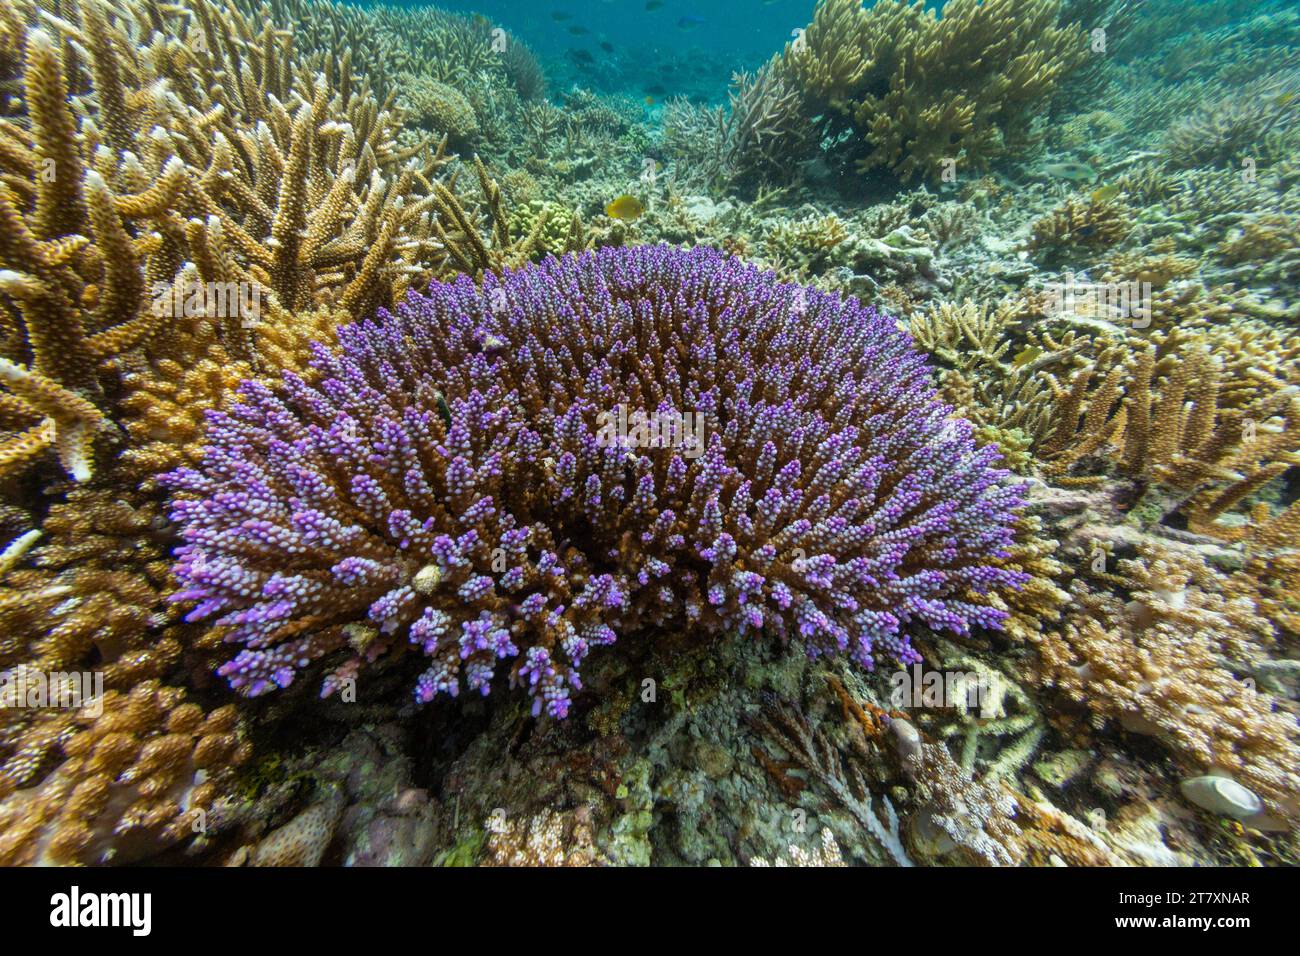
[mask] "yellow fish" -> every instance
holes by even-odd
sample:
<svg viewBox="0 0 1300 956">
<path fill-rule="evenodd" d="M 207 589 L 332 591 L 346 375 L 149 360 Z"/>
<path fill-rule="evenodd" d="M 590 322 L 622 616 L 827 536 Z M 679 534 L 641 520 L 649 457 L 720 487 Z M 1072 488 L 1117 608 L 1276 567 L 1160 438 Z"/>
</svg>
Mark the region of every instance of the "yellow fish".
<svg viewBox="0 0 1300 956">
<path fill-rule="evenodd" d="M 1276 102 L 1279 107 L 1284 107 L 1291 103 L 1295 98 L 1297 94 L 1296 92 L 1289 92 L 1279 96 Z"/>
<path fill-rule="evenodd" d="M 647 96 L 643 99 L 646 106 L 651 106 L 655 105 L 655 100 L 653 96 Z"/>
<path fill-rule="evenodd" d="M 1091 198 L 1094 203 L 1099 203 L 1106 202 L 1115 198 L 1122 192 L 1121 187 L 1116 184 L 1109 184 L 1096 189 L 1091 194 Z"/>
<path fill-rule="evenodd" d="M 611 201 L 605 208 L 606 215 L 612 218 L 624 221 L 633 221 L 640 217 L 645 211 L 644 205 L 634 196 L 624 194 Z"/>
<path fill-rule="evenodd" d="M 1031 346 L 1025 348 L 1014 357 L 1012 362 L 1013 366 L 1019 368 L 1032 362 L 1042 355 L 1044 351 L 1040 348 Z"/>
</svg>

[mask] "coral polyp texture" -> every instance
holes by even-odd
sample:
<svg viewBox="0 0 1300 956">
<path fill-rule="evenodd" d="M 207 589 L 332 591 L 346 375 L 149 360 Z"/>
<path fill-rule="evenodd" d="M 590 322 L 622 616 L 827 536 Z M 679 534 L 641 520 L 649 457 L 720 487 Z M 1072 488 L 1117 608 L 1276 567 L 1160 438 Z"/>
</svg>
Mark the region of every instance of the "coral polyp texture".
<svg viewBox="0 0 1300 956">
<path fill-rule="evenodd" d="M 566 717 L 582 662 L 593 648 L 674 628 L 703 636 L 732 631 L 799 638 L 810 655 L 845 655 L 868 669 L 878 660 L 918 661 L 908 635 L 919 626 L 960 634 L 1003 624 L 998 595 L 1023 586 L 1027 576 L 1007 563 L 1024 489 L 999 468 L 996 446 L 975 447 L 971 426 L 936 399 L 924 357 L 888 317 L 852 299 L 791 284 L 712 249 L 660 245 L 572 255 L 473 281 L 466 277 L 406 297 L 393 311 L 339 330 L 339 349 L 316 348 L 314 385 L 289 372 L 279 390 L 250 382 L 240 403 L 210 416 L 203 464 L 167 475 L 181 538 L 175 569 L 191 620 L 207 620 L 243 649 L 220 669 L 234 687 L 251 696 L 289 685 L 312 661 L 331 656 L 322 694 L 331 693 L 382 656 L 414 651 L 431 659 L 414 692 L 420 701 L 466 689 L 485 693 L 500 669 L 533 697 L 533 712 Z"/>
</svg>

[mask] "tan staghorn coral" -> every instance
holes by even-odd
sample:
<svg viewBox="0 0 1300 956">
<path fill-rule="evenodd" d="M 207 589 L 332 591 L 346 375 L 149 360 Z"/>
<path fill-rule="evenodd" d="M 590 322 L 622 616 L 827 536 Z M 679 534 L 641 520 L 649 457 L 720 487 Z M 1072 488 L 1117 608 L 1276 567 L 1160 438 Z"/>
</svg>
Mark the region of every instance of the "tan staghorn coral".
<svg viewBox="0 0 1300 956">
<path fill-rule="evenodd" d="M 810 116 L 826 110 L 859 137 L 861 170 L 885 167 L 904 182 L 916 176 L 938 181 L 948 159 L 962 169 L 978 169 L 1028 139 L 1032 105 L 1044 103 L 1063 78 L 1083 63 L 1087 55 L 1083 29 L 1061 24 L 1061 4 L 1055 0 L 1006 0 L 982 3 L 977 0 L 951 0 L 940 16 L 920 2 L 884 0 L 864 8 L 859 0 L 821 0 L 807 29 L 781 54 L 780 70 L 806 94 Z"/>
<path fill-rule="evenodd" d="M 1028 332 L 1025 337 L 1025 347 L 1016 352 L 1017 329 L 1025 319 L 1041 315 L 1041 307 L 1030 296 L 989 305 L 968 300 L 959 305 L 947 302 L 913 316 L 905 325 L 920 347 L 930 353 L 937 367 L 936 375 L 943 397 L 964 416 L 984 429 L 987 438 L 1008 446 L 1003 451 L 1019 459 L 1011 463 L 1021 472 L 1030 471 L 1028 452 L 1038 449 L 1053 429 L 1052 373 L 1069 372 L 1079 360 L 1079 356 L 1097 347 L 1092 339 L 1068 332 L 1058 338 L 1049 333 Z"/>
<path fill-rule="evenodd" d="M 1046 475 L 1063 476 L 1091 457 L 1109 460 L 1120 473 L 1148 483 L 1147 501 L 1154 521 L 1175 510 L 1185 514 L 1192 529 L 1233 540 L 1247 533 L 1217 519 L 1281 475 L 1300 455 L 1300 396 L 1283 383 L 1257 375 L 1249 389 L 1224 375 L 1223 362 L 1199 338 L 1184 342 L 1177 333 L 1123 349 L 1113 349 L 1075 371 L 1066 385 L 1051 381 L 1056 398 L 1052 412 L 1053 430 L 1037 449 Z"/>
<path fill-rule="evenodd" d="M 380 4 L 358 7 L 328 0 L 235 0 L 235 4 L 246 16 L 259 17 L 268 12 L 280 29 L 293 30 L 297 43 L 315 69 L 327 70 L 337 60 L 341 74 L 366 77 L 382 100 L 401 89 L 403 75 L 423 76 L 467 90 L 466 84 L 481 83 L 508 86 L 524 100 L 538 100 L 545 91 L 546 78 L 532 50 L 502 26 L 479 15 L 457 13 L 430 6 L 415 7 Z"/>
<path fill-rule="evenodd" d="M 1018 311 L 1015 303 L 1003 302 L 991 307 L 966 299 L 962 304 L 942 302 L 934 309 L 920 314 L 907 324 L 907 330 L 913 335 L 919 347 L 946 365 L 967 371 L 979 366 L 995 366 L 1004 361 L 1011 344 L 1005 332 Z"/>
<path fill-rule="evenodd" d="M 791 158 L 805 155 L 817 139 L 813 123 L 804 112 L 802 98 L 796 86 L 781 74 L 778 60 L 773 59 L 753 74 L 741 73 L 734 76 L 729 94 L 730 110 L 725 121 L 718 128 L 718 159 L 723 179 L 727 185 L 751 185 L 789 182 L 796 175 L 797 167 Z"/>
<path fill-rule="evenodd" d="M 249 21 L 226 9 L 226 30 L 214 27 L 219 9 L 202 0 L 174 9 L 157 32 L 147 4 L 113 8 L 88 0 L 77 19 L 52 21 L 86 50 L 86 57 L 66 64 L 55 36 L 40 28 L 25 31 L 24 116 L 0 122 L 0 220 L 0 313 L 5 319 L 0 467 L 15 472 L 52 446 L 70 474 L 84 481 L 92 472 L 94 439 L 151 405 L 146 396 L 179 389 L 192 416 L 221 395 L 198 396 L 191 370 L 203 363 L 242 375 L 266 365 L 299 367 L 311 336 L 328 340 L 333 325 L 394 298 L 422 273 L 416 264 L 429 242 L 430 177 L 446 160 L 441 152 L 396 147 L 391 119 L 360 86 L 337 96 L 323 76 L 304 71 L 268 25 L 257 34 Z M 206 87 L 193 82 L 195 73 L 210 73 L 217 81 Z M 135 35 L 150 35 L 147 48 L 133 49 Z"/>
<path fill-rule="evenodd" d="M 1126 237 L 1131 229 L 1132 211 L 1120 203 L 1089 197 L 1085 198 L 1071 197 L 1047 215 L 1032 223 L 1029 250 L 1050 263 L 1082 253 L 1093 252 L 1114 246 Z"/>
<path fill-rule="evenodd" d="M 427 273 L 417 263 L 431 251 L 433 179 L 448 157 L 422 143 L 399 148 L 394 117 L 347 71 L 314 72 L 295 56 L 291 35 L 202 0 L 167 6 L 87 0 L 61 18 L 41 16 L 33 3 L 6 10 L 5 28 L 17 33 L 22 72 L 17 111 L 0 122 L 0 464 L 14 476 L 57 451 L 78 486 L 54 480 L 26 518 L 12 508 L 18 529 L 5 552 L 0 590 L 0 666 L 7 677 L 93 672 L 104 680 L 99 708 L 5 707 L 0 725 L 0 844 L 5 862 L 125 860 L 180 840 L 204 841 L 191 810 L 215 808 L 232 794 L 232 770 L 249 753 L 233 707 L 205 714 L 177 684 L 205 668 L 205 644 L 192 640 L 166 596 L 174 588 L 168 558 L 172 543 L 152 475 L 189 459 L 199 448 L 204 412 L 233 402 L 238 381 L 304 367 L 309 340 L 332 341 L 335 326 L 387 303 Z M 241 311 L 250 293 L 257 311 Z"/>
<path fill-rule="evenodd" d="M 1294 110 L 1287 107 L 1300 88 L 1300 78 L 1295 74 L 1280 73 L 1246 85 L 1228 96 L 1205 105 L 1172 126 L 1166 135 L 1162 150 L 1169 166 L 1180 169 L 1202 166 L 1239 167 L 1245 158 L 1261 163 L 1277 157 L 1270 154 L 1281 151 L 1270 147 L 1269 134 L 1294 124 Z"/>
<path fill-rule="evenodd" d="M 474 160 L 474 169 L 481 196 L 481 205 L 469 204 L 444 183 L 434 183 L 432 229 L 439 243 L 436 272 L 446 275 L 462 272 L 481 279 L 485 272 L 519 267 L 527 263 L 540 248 L 549 217 L 537 216 L 533 218 L 528 233 L 512 237 L 510 221 L 501 189 L 477 155 Z M 581 244 L 580 233 L 570 230 L 565 241 Z M 486 227 L 480 225 L 480 219 L 486 220 Z"/>
</svg>

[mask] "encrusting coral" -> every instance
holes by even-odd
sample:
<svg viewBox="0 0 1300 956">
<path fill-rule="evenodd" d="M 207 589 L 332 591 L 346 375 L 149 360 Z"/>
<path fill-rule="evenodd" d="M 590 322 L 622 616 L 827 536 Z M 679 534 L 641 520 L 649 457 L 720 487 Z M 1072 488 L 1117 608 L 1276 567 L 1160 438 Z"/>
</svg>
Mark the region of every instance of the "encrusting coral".
<svg viewBox="0 0 1300 956">
<path fill-rule="evenodd" d="M 1129 599 L 1076 587 L 1077 609 L 1069 615 L 1063 628 L 1035 638 L 1044 682 L 1087 706 L 1097 721 L 1118 720 L 1127 731 L 1158 736 L 1191 769 L 1224 771 L 1262 798 L 1272 815 L 1293 823 L 1300 814 L 1295 795 L 1300 787 L 1300 730 L 1293 715 L 1277 707 L 1271 696 L 1235 674 L 1272 639 L 1272 625 L 1256 613 L 1249 595 L 1218 594 L 1220 576 L 1207 572 L 1197 561 L 1147 547 L 1137 559 L 1119 562 L 1117 576 Z"/>
<path fill-rule="evenodd" d="M 428 298 L 408 297 L 393 315 L 340 330 L 341 352 L 317 351 L 318 387 L 287 375 L 283 397 L 251 384 L 242 403 L 212 417 L 204 465 L 168 476 L 184 545 L 176 571 L 193 620 L 208 619 L 243 650 L 221 669 L 246 694 L 288 685 L 308 663 L 343 648 L 352 653 L 324 682 L 327 694 L 375 658 L 415 647 L 434 660 L 416 686 L 421 700 L 465 687 L 486 693 L 499 660 L 513 661 L 510 674 L 553 717 L 567 714 L 579 664 L 591 649 L 649 626 L 760 629 L 803 640 L 810 653 L 844 654 L 868 668 L 880 657 L 913 660 L 907 631 L 917 623 L 958 633 L 1003 622 L 990 595 L 1020 586 L 1028 576 L 1005 566 L 1022 489 L 996 468 L 996 448 L 974 449 L 970 428 L 934 400 L 921 357 L 887 319 L 850 301 L 790 285 L 711 250 L 644 246 L 554 259 L 502 275 L 432 287 Z M 618 432 L 620 414 L 642 423 Z"/>
</svg>

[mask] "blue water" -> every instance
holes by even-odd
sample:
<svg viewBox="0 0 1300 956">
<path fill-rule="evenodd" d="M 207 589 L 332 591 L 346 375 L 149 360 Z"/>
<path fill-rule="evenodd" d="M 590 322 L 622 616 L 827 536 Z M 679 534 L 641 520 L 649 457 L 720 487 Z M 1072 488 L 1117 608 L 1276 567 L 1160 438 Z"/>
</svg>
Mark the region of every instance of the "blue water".
<svg viewBox="0 0 1300 956">
<path fill-rule="evenodd" d="M 443 0 L 435 5 L 443 9 L 484 15 L 523 40 L 540 56 L 557 91 L 576 85 L 606 92 L 625 92 L 637 95 L 684 95 L 694 99 L 724 102 L 732 72 L 756 69 L 782 48 L 795 29 L 807 26 L 816 3 L 809 0 L 665 0 L 653 10 L 654 0 Z M 421 3 L 392 4 L 415 7 Z"/>
<path fill-rule="evenodd" d="M 535 3 L 518 0 L 448 0 L 437 5 L 445 9 L 479 13 L 501 22 L 540 52 L 552 56 L 573 47 L 586 47 L 596 55 L 604 53 L 598 44 L 605 40 L 615 47 L 615 56 L 634 50 L 650 49 L 664 53 L 695 53 L 713 58 L 742 59 L 753 67 L 762 63 L 789 38 L 791 30 L 809 23 L 814 4 L 809 0 L 665 0 L 659 9 L 646 10 L 647 0 L 544 0 Z M 572 28 L 587 29 L 588 34 L 574 34 Z"/>
</svg>

